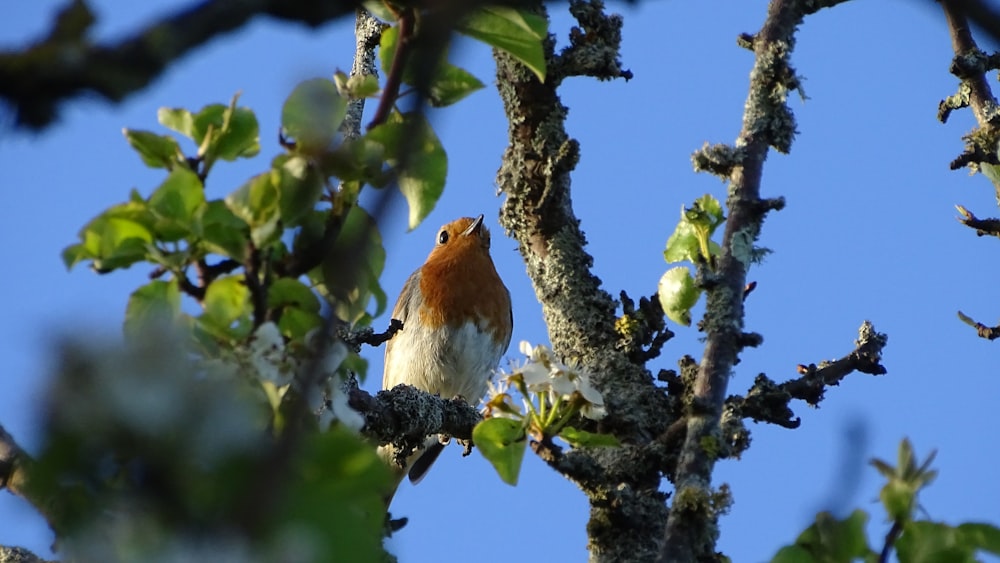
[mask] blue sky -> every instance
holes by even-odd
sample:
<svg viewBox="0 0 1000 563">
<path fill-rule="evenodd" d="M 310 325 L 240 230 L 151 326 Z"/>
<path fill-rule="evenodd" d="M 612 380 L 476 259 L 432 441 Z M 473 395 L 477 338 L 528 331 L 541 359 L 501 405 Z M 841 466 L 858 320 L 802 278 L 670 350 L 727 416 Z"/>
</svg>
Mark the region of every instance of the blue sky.
<svg viewBox="0 0 1000 563">
<path fill-rule="evenodd" d="M 764 561 L 808 524 L 817 510 L 862 508 L 876 512 L 870 528 L 874 542 L 888 529 L 875 502 L 881 481 L 865 463 L 872 455 L 894 461 L 898 440 L 909 435 L 920 456 L 937 447 L 940 477 L 920 499 L 930 517 L 952 523 L 969 520 L 999 522 L 995 409 L 1000 387 L 996 366 L 997 345 L 980 339 L 954 315 L 958 308 L 990 325 L 1000 316 L 996 240 L 980 238 L 954 220 L 956 203 L 983 217 L 996 215 L 995 193 L 986 179 L 947 170 L 973 123 L 969 112 L 956 112 L 946 126 L 935 121 L 937 101 L 955 91 L 948 34 L 935 2 L 851 2 L 806 19 L 793 58 L 809 99 L 791 98 L 800 132 L 789 155 L 770 154 L 763 177 L 764 196 L 786 196 L 787 208 L 768 217 L 761 242 L 775 252 L 749 276 L 759 284 L 747 303 L 747 329 L 763 334 L 764 346 L 744 352 L 729 389 L 742 393 L 760 371 L 779 381 L 795 377 L 795 366 L 848 354 L 863 319 L 889 335 L 885 376 L 851 375 L 815 410 L 796 404 L 803 426 L 793 431 L 751 423 L 753 445 L 741 460 L 720 463 L 714 484 L 729 483 L 736 501 L 723 520 L 720 548 L 736 561 Z M 39 136 L 4 128 L 0 133 L 0 166 L 6 178 L 0 225 L 6 274 L 0 278 L 0 294 L 8 298 L 0 331 L 5 365 L 0 422 L 30 449 L 37 444 L 40 402 L 52 361 L 52 343 L 61 335 L 117 339 L 128 293 L 147 279 L 144 267 L 100 277 L 83 267 L 67 274 L 58 256 L 86 221 L 136 188 L 148 195 L 163 174 L 146 168 L 120 135 L 122 127 L 159 130 L 154 114 L 159 106 L 199 107 L 228 100 L 237 90 L 260 119 L 262 153 L 259 159 L 215 167 L 206 190 L 219 198 L 265 167 L 279 150 L 276 134 L 282 101 L 298 81 L 351 68 L 353 22 L 346 20 L 317 30 L 260 20 L 177 63 L 150 88 L 115 107 L 91 98 L 66 105 L 60 122 Z M 573 176 L 573 201 L 606 291 L 651 294 L 664 270 L 662 251 L 683 206 L 706 192 L 724 199 L 725 187 L 717 178 L 692 173 L 689 156 L 706 141 L 731 143 L 739 130 L 753 54 L 735 46 L 738 33 L 757 31 L 766 13 L 766 1 L 732 1 L 614 3 L 625 17 L 623 63 L 636 77 L 628 83 L 570 79 L 560 92 L 570 111 L 567 128 L 582 144 L 582 159 Z M 529 455 L 518 488 L 504 486 L 478 454 L 465 459 L 452 447 L 419 487 L 401 486 L 393 510 L 411 521 L 391 542 L 402 561 L 502 561 L 585 560 L 587 505 L 584 495 Z M 430 250 L 437 226 L 460 216 L 484 213 L 494 234 L 493 257 L 514 298 L 514 341 L 547 342 L 540 310 L 515 247 L 498 226 L 495 173 L 506 142 L 506 126 L 496 91 L 490 87 L 431 117 L 449 156 L 448 184 L 441 202 L 421 227 L 407 235 L 405 206 L 395 205 L 381 226 L 389 254 L 382 286 L 393 297 Z M 99 39 L 114 39 L 186 2 L 94 0 Z M 43 521 L 20 499 L 0 493 L 0 541 L 45 552 L 52 539 Z M 6 2 L 0 13 L 0 46 L 15 49 L 42 32 L 59 2 Z M 464 40 L 452 48 L 452 59 L 490 85 L 494 77 L 489 50 Z M 683 354 L 702 355 L 696 330 L 674 327 L 677 334 L 650 368 L 672 368 Z M 382 350 L 366 350 L 371 363 L 368 389 L 379 385 Z M 570 19 L 554 5 L 553 30 L 564 42 Z"/>
</svg>

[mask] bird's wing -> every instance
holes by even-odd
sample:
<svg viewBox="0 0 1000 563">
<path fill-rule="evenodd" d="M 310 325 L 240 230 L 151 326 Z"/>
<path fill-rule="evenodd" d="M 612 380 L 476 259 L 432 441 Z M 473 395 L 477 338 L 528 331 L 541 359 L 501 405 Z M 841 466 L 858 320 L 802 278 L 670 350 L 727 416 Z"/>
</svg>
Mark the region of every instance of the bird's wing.
<svg viewBox="0 0 1000 563">
<path fill-rule="evenodd" d="M 391 318 L 397 319 L 403 323 L 403 330 L 406 331 L 406 324 L 411 317 L 416 317 L 419 302 L 416 298 L 419 289 L 421 277 L 421 270 L 417 269 L 409 277 L 405 283 L 392 312 Z M 383 377 L 383 389 L 386 389 L 389 382 L 393 381 L 390 377 L 390 370 L 389 361 L 385 362 Z M 385 352 L 386 359 L 388 359 L 394 343 L 399 334 L 396 335 L 386 343 Z"/>
</svg>

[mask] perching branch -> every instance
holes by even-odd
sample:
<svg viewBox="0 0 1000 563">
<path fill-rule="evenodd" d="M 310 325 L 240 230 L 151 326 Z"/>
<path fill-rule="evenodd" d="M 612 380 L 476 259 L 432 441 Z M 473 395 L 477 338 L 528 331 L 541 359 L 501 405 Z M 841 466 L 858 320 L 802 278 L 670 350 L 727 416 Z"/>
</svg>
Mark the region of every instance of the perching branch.
<svg viewBox="0 0 1000 563">
<path fill-rule="evenodd" d="M 800 418 L 795 417 L 789 406 L 791 400 L 796 399 L 804 401 L 811 406 L 817 406 L 823 400 L 826 387 L 839 385 L 840 381 L 854 371 L 874 375 L 886 374 L 886 370 L 881 363 L 881 353 L 887 342 L 887 335 L 876 332 L 871 322 L 865 321 L 859 329 L 859 338 L 855 342 L 855 349 L 849 354 L 837 360 L 804 366 L 800 365 L 798 370 L 802 377 L 777 384 L 761 373 L 755 380 L 753 385 L 744 396 L 731 396 L 726 399 L 726 406 L 734 409 L 744 417 L 759 422 L 766 422 L 793 429 L 800 425 Z"/>
<path fill-rule="evenodd" d="M 735 144 L 741 150 L 724 151 L 733 162 L 709 168 L 731 171 L 727 203 L 729 211 L 716 270 L 718 278 L 707 290 L 707 305 L 703 325 L 707 340 L 689 408 L 686 437 L 675 475 L 675 490 L 660 556 L 660 561 L 694 561 L 711 558 L 718 533 L 717 514 L 712 505 L 711 475 L 716 459 L 705 445 L 720 442 L 720 423 L 729 379 L 743 345 L 744 306 L 743 296 L 754 243 L 758 237 L 767 207 L 760 196 L 762 170 L 769 146 L 783 153 L 788 152 L 796 130 L 794 118 L 785 101 L 788 92 L 798 88 L 799 83 L 790 62 L 796 28 L 808 14 L 840 2 L 810 2 L 791 0 L 772 0 L 765 23 L 757 34 L 744 40 L 756 53 L 742 129 Z"/>
</svg>

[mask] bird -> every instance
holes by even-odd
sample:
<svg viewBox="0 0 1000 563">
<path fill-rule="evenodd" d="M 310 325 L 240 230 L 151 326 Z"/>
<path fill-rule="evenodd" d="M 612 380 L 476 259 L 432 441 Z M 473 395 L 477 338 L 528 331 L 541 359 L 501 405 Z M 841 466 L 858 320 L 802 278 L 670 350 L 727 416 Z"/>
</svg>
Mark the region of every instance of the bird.
<svg viewBox="0 0 1000 563">
<path fill-rule="evenodd" d="M 386 343 L 382 389 L 388 389 L 403 383 L 446 398 L 462 397 L 474 406 L 484 395 L 489 380 L 510 343 L 513 326 L 513 317 L 510 294 L 497 272 L 490 255 L 490 234 L 480 214 L 477 218 L 463 217 L 442 226 L 437 232 L 434 246 L 424 263 L 408 277 L 394 306 L 392 317 L 402 322 L 402 329 Z M 411 454 L 402 468 L 396 461 L 396 449 L 391 445 L 380 446 L 377 453 L 393 470 L 394 484 L 385 501 L 387 508 L 405 474 L 414 485 L 421 480 L 445 446 L 435 435 L 425 439 L 424 447 Z"/>
</svg>

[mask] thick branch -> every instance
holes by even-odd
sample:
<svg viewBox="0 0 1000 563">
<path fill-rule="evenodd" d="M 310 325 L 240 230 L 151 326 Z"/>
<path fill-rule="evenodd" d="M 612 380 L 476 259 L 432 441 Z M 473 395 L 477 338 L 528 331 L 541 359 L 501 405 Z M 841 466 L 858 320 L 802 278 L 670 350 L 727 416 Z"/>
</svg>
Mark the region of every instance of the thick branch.
<svg viewBox="0 0 1000 563">
<path fill-rule="evenodd" d="M 666 529 L 660 561 L 693 561 L 712 558 L 718 533 L 717 514 L 712 506 L 711 475 L 716 458 L 710 444 L 720 444 L 720 420 L 728 382 L 741 347 L 744 321 L 743 299 L 747 271 L 767 207 L 759 195 L 763 164 L 770 146 L 787 153 L 795 132 L 795 120 L 785 102 L 788 91 L 798 87 L 798 81 L 788 59 L 794 45 L 794 33 L 806 14 L 838 2 L 801 2 L 793 0 L 772 0 L 764 26 L 750 41 L 756 54 L 742 128 L 735 145 L 741 149 L 726 152 L 733 158 L 727 204 L 730 212 L 723 237 L 721 254 L 717 264 L 718 280 L 707 290 L 707 308 L 703 324 L 707 339 L 689 410 L 686 436 L 675 479 L 676 488 Z"/>
<path fill-rule="evenodd" d="M 44 128 L 56 118 L 58 105 L 66 100 L 90 92 L 115 103 L 144 88 L 157 78 L 169 64 L 209 41 L 238 29 L 257 16 L 263 15 L 316 27 L 351 12 L 356 4 L 352 1 L 334 2 L 319 0 L 207 0 L 180 11 L 115 44 L 94 44 L 87 39 L 87 31 L 95 19 L 83 0 L 74 0 L 60 15 L 51 33 L 24 51 L 0 53 L 0 96 L 15 108 L 18 124 L 37 129 Z"/>
<path fill-rule="evenodd" d="M 517 242 L 542 309 L 553 351 L 564 357 L 571 358 L 594 376 L 594 382 L 604 395 L 608 416 L 601 423 L 601 431 L 614 434 L 625 444 L 653 448 L 652 439 L 668 426 L 668 404 L 664 393 L 653 384 L 651 375 L 617 346 L 615 303 L 591 271 L 593 259 L 585 250 L 585 238 L 573 210 L 570 194 L 570 174 L 579 159 L 579 144 L 565 133 L 566 110 L 555 91 L 562 76 L 592 73 L 593 67 L 572 68 L 572 57 L 558 58 L 553 54 L 553 37 L 544 42 L 548 68 L 559 68 L 543 82 L 505 53 L 495 51 L 497 84 L 509 123 L 509 142 L 496 181 L 507 197 L 499 215 L 501 224 Z M 651 451 L 639 456 L 626 455 L 624 449 L 582 450 L 573 465 L 582 467 L 596 464 L 605 474 L 618 476 L 584 486 L 592 505 L 588 530 L 591 561 L 651 560 L 659 552 L 660 533 L 667 514 L 659 489 L 661 461 L 649 462 Z M 610 17 L 598 26 L 600 2 L 572 2 L 573 15 L 586 14 L 588 19 L 579 23 L 590 40 L 617 52 L 620 32 Z M 556 470 L 571 472 L 567 466 L 556 462 Z M 602 30 L 611 32 L 602 38 L 591 35 Z M 533 10 L 546 14 L 540 1 Z"/>
</svg>

